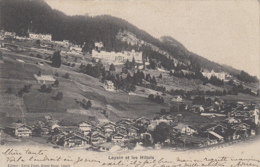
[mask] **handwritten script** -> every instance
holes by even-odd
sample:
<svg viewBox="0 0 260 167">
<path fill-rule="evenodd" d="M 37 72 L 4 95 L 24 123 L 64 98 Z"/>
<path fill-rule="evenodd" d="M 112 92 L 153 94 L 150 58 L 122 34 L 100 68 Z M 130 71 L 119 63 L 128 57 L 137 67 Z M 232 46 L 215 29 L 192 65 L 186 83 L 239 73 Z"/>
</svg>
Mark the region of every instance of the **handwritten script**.
<svg viewBox="0 0 260 167">
<path fill-rule="evenodd" d="M 208 167 L 221 167 L 225 166 L 238 167 L 260 167 L 260 159 L 250 158 L 246 158 L 224 157 L 208 157 L 190 158 L 176 157 L 172 156 L 171 158 L 167 157 L 158 157 L 142 155 L 143 156 L 106 156 L 106 158 L 93 158 L 88 155 L 68 154 L 60 155 L 52 152 L 48 150 L 35 150 L 27 149 L 21 150 L 10 148 L 8 148 L 1 152 L 1 162 L 4 162 L 9 167 L 63 167 L 86 166 L 115 166 L 138 167 L 199 167 L 203 166 Z M 102 153 L 99 154 L 102 156 Z"/>
</svg>

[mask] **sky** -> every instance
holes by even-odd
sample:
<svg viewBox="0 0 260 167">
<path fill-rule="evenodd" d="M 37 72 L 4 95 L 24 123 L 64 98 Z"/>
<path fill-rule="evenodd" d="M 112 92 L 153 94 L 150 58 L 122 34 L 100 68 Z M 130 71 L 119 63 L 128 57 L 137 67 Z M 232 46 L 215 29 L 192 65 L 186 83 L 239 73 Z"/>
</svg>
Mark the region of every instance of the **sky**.
<svg viewBox="0 0 260 167">
<path fill-rule="evenodd" d="M 257 0 L 195 0 L 137 0 L 72 0 L 45 0 L 53 8 L 61 11 L 68 15 L 83 15 L 87 14 L 93 16 L 107 14 L 124 19 L 157 38 L 167 35 L 172 37 L 179 41 L 189 50 L 212 61 L 222 64 L 226 64 L 238 69 L 246 71 L 252 75 L 260 77 L 260 35 L 259 30 L 260 26 L 259 3 Z"/>
</svg>

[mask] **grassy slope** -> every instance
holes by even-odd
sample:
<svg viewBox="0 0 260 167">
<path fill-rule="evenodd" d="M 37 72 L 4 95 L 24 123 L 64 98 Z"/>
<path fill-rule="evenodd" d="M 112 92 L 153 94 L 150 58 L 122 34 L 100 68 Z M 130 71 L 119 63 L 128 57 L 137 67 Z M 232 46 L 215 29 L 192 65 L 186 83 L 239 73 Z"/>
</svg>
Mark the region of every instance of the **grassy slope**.
<svg viewBox="0 0 260 167">
<path fill-rule="evenodd" d="M 105 109 L 107 111 L 109 120 L 115 121 L 123 117 L 135 118 L 141 116 L 152 118 L 157 115 L 162 108 L 169 110 L 171 101 L 171 96 L 167 95 L 165 97 L 166 104 L 160 105 L 149 101 L 146 96 L 152 91 L 145 88 L 137 87 L 137 95 L 129 95 L 126 93 L 121 91 L 117 92 L 109 92 L 105 91 L 98 79 L 92 77 L 84 74 L 75 72 L 73 68 L 62 65 L 60 69 L 54 69 L 46 63 L 42 66 L 36 65 L 36 63 L 43 60 L 29 57 L 27 52 L 19 54 L 5 51 L 4 54 L 4 64 L 0 64 L 1 71 L 0 76 L 1 94 L 0 98 L 2 103 L 0 107 L 0 112 L 7 112 L 9 117 L 7 120 L 12 121 L 22 117 L 22 109 L 25 114 L 26 120 L 30 123 L 43 119 L 45 115 L 49 115 L 63 122 L 72 123 L 78 122 L 83 120 L 94 119 L 94 117 L 101 119 L 107 119 L 100 113 Z M 40 69 L 43 74 L 53 75 L 51 74 L 58 72 L 60 77 L 57 78 L 60 83 L 59 87 L 53 90 L 50 94 L 38 92 L 41 85 L 34 79 L 33 74 L 37 73 Z M 183 79 L 172 78 L 168 80 L 168 74 L 163 72 L 163 79 L 157 79 L 158 83 L 163 85 L 164 78 L 165 79 L 169 87 L 166 88 L 189 89 L 194 89 L 198 88 L 196 81 L 190 81 Z M 22 98 L 17 97 L 16 95 L 20 88 L 29 83 L 33 84 L 33 87 L 30 93 L 24 94 Z M 76 103 L 74 99 L 81 101 L 84 99 L 92 101 L 92 108 L 89 110 L 84 110 L 80 105 Z M 65 97 L 60 101 L 53 100 L 52 97 L 56 95 L 58 91 L 62 91 Z M 14 91 L 11 95 L 4 93 L 4 92 L 8 87 L 12 87 Z M 150 73 L 158 77 L 161 72 L 148 70 L 146 73 Z M 70 73 L 70 79 L 66 79 L 62 77 L 66 72 Z M 227 96 L 223 98 L 236 99 L 242 96 Z M 16 59 L 18 58 L 25 61 L 24 67 Z M 210 86 L 204 89 L 211 89 L 214 87 Z M 139 91 L 144 89 L 145 93 Z M 248 99 L 248 96 L 242 98 Z M 199 87 L 202 88 L 201 84 Z"/>
</svg>

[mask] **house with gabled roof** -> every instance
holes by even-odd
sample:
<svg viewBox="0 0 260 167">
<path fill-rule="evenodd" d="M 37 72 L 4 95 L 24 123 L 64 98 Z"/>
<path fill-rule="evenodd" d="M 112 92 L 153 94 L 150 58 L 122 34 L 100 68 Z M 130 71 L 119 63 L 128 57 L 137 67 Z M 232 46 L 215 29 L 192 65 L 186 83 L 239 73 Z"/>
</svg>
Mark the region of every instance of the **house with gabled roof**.
<svg viewBox="0 0 260 167">
<path fill-rule="evenodd" d="M 139 130 L 140 129 L 136 127 L 132 125 L 127 127 L 127 132 L 129 133 L 127 133 L 129 137 L 135 137 L 139 136 L 138 132 Z"/>
<path fill-rule="evenodd" d="M 97 132 L 93 132 L 90 136 L 90 143 L 93 145 L 101 144 L 106 142 L 107 140 L 104 134 Z"/>
<path fill-rule="evenodd" d="M 93 125 L 92 130 L 92 132 L 95 132 L 104 133 L 104 129 L 98 125 Z"/>
<path fill-rule="evenodd" d="M 57 127 L 53 129 L 53 133 L 51 134 L 55 135 L 60 134 L 66 134 L 64 135 L 71 133 L 79 131 L 78 127 L 76 126 L 60 126 L 58 127 Z"/>
<path fill-rule="evenodd" d="M 116 134 L 112 134 L 111 137 L 111 142 L 114 143 L 119 143 L 119 144 L 124 142 L 125 138 L 126 140 L 126 135 L 119 133 L 114 133 Z"/>
<path fill-rule="evenodd" d="M 125 126 L 123 125 L 118 125 L 115 127 L 115 131 L 116 133 L 120 133 L 126 135 L 127 135 L 127 129 L 125 124 Z"/>
<path fill-rule="evenodd" d="M 174 126 L 173 129 L 175 132 L 175 133 L 179 133 L 189 135 L 194 135 L 192 134 L 197 133 L 197 129 L 187 124 L 182 123 L 178 123 L 178 125 Z"/>
<path fill-rule="evenodd" d="M 111 132 L 115 131 L 116 124 L 112 122 L 109 122 L 105 124 L 101 127 L 103 128 L 105 132 Z"/>
<path fill-rule="evenodd" d="M 85 146 L 89 144 L 89 138 L 86 136 L 82 136 L 74 133 L 70 133 L 66 135 L 59 139 L 60 140 L 56 143 L 59 145 L 61 145 L 65 147 L 81 147 Z"/>
<path fill-rule="evenodd" d="M 86 136 L 92 129 L 92 124 L 90 122 L 84 121 L 79 123 L 78 122 L 78 127 L 80 131 L 82 131 Z"/>
<path fill-rule="evenodd" d="M 115 123 L 118 125 L 123 124 L 127 125 L 131 125 L 135 123 L 134 122 L 132 119 L 125 119 L 121 120 Z"/>
<path fill-rule="evenodd" d="M 20 123 L 13 123 L 11 124 L 5 128 L 6 133 L 7 133 L 13 136 L 20 137 L 28 137 L 32 135 L 32 128 L 30 126 Z"/>
</svg>

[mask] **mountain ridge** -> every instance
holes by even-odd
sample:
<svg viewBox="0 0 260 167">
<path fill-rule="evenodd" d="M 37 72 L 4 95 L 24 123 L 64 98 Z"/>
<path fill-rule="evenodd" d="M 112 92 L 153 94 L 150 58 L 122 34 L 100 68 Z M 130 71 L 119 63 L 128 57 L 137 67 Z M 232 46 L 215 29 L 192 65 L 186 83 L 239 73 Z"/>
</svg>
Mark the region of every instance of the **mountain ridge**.
<svg viewBox="0 0 260 167">
<path fill-rule="evenodd" d="M 85 49 L 89 52 L 94 46 L 94 42 L 99 41 L 103 41 L 106 51 L 118 51 L 122 50 L 122 43 L 116 37 L 119 31 L 126 30 L 136 35 L 140 39 L 159 48 L 161 50 L 169 54 L 168 57 L 160 53 L 152 57 L 164 62 L 164 64 L 168 64 L 174 62 L 172 59 L 178 60 L 186 65 L 190 64 L 198 64 L 204 69 L 227 72 L 237 76 L 237 73 L 233 73 L 236 69 L 232 70 L 198 55 L 185 48 L 185 46 L 172 37 L 164 36 L 159 39 L 156 38 L 123 19 L 107 15 L 95 16 L 69 16 L 57 10 L 53 9 L 43 0 L 22 0 L 24 1 L 16 0 L 10 1 L 6 0 L 2 0 L 1 7 L 1 18 L 1 29 L 15 32 L 19 35 L 26 35 L 29 29 L 30 30 L 37 33 L 48 33 L 52 34 L 54 40 L 69 40 L 74 43 L 82 45 L 85 41 L 87 47 Z M 147 48 L 140 47 L 133 45 L 128 48 L 145 50 Z M 165 65 L 170 69 L 173 65 Z M 173 62 L 166 62 L 170 59 Z"/>
</svg>

